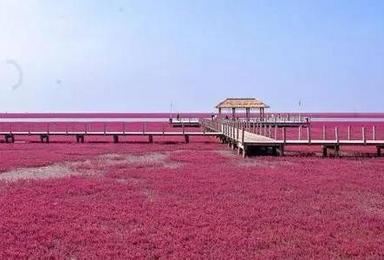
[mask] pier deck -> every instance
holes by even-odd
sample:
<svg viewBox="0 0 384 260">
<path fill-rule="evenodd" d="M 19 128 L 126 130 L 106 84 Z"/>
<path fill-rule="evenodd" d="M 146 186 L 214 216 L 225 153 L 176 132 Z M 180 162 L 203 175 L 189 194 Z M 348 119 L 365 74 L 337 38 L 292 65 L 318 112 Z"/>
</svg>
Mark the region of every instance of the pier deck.
<svg viewBox="0 0 384 260">
<path fill-rule="evenodd" d="M 278 126 L 275 126 L 273 132 L 271 127 L 267 127 L 259 124 L 257 127 L 246 122 L 227 120 L 204 120 L 200 123 L 208 131 L 219 132 L 223 133 L 220 137 L 223 143 L 228 143 L 231 148 L 238 149 L 239 154 L 243 154 L 244 158 L 250 148 L 259 148 L 272 149 L 275 154 L 284 155 L 284 150 L 285 146 L 322 146 L 323 156 L 328 156 L 328 150 L 333 150 L 336 157 L 339 156 L 340 146 L 375 146 L 377 149 L 377 155 L 381 156 L 384 145 L 384 140 L 377 140 L 375 127 L 373 130 L 373 134 L 372 139 L 368 139 L 365 134 L 365 128 L 362 128 L 362 139 L 352 140 L 350 136 L 350 127 L 348 130 L 348 139 L 346 140 L 339 138 L 337 126 L 335 130 L 336 139 L 325 139 L 325 132 L 323 133 L 324 139 L 311 139 L 311 128 L 307 127 L 307 139 L 301 139 L 301 128 L 299 128 L 299 135 L 300 139 L 287 139 L 285 127 L 281 128 L 283 137 L 283 139 L 277 139 L 277 132 Z"/>
<path fill-rule="evenodd" d="M 130 132 L 126 131 L 18 131 L 7 131 L 5 132 L 0 132 L 0 135 L 4 136 L 5 143 L 11 143 L 15 142 L 15 137 L 20 136 L 39 136 L 41 141 L 47 143 L 50 141 L 50 137 L 55 136 L 71 136 L 76 137 L 76 141 L 83 143 L 86 136 L 112 136 L 115 143 L 119 142 L 119 137 L 126 136 L 141 136 L 148 137 L 151 144 L 154 136 L 177 136 L 184 137 L 187 144 L 191 136 L 213 136 L 217 137 L 223 134 L 219 132 L 191 131 L 177 131 L 172 132 L 154 131 L 134 131 Z"/>
</svg>

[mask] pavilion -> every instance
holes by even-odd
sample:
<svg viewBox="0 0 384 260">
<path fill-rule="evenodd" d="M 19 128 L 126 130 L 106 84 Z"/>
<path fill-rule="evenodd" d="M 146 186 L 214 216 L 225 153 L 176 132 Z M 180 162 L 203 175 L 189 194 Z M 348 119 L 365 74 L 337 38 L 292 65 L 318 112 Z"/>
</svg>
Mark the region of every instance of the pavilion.
<svg viewBox="0 0 384 260">
<path fill-rule="evenodd" d="M 222 113 L 223 109 L 230 109 L 232 112 L 232 118 L 235 119 L 236 117 L 236 110 L 245 110 L 246 119 L 249 120 L 251 116 L 251 109 L 255 109 L 259 110 L 261 121 L 264 117 L 265 109 L 270 107 L 261 101 L 255 98 L 228 98 L 223 101 L 219 103 L 216 107 L 218 110 L 219 117 Z"/>
</svg>

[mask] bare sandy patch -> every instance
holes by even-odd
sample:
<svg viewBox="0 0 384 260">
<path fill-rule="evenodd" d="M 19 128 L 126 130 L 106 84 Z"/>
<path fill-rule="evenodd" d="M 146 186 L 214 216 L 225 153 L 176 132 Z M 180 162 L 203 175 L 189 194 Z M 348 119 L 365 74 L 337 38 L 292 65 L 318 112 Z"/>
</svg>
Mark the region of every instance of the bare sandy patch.
<svg viewBox="0 0 384 260">
<path fill-rule="evenodd" d="M 364 211 L 367 215 L 374 216 L 380 218 L 384 218 L 384 196 L 381 194 L 374 192 L 360 192 L 354 194 L 355 200 L 360 210 Z"/>
<path fill-rule="evenodd" d="M 86 176 L 97 175 L 102 175 L 111 167 L 127 167 L 131 165 L 137 166 L 174 169 L 179 168 L 181 163 L 169 161 L 169 153 L 162 153 L 158 152 L 156 153 L 149 153 L 141 155 L 121 154 L 106 154 L 98 156 L 81 161 L 64 162 L 59 164 L 54 164 L 46 166 L 20 168 L 0 173 L 0 181 L 11 182 L 22 180 L 42 180 L 56 178 L 61 178 L 78 175 Z"/>
<path fill-rule="evenodd" d="M 227 150 L 216 150 L 215 152 L 224 157 L 230 158 L 239 157 L 233 150 L 229 149 Z"/>
<path fill-rule="evenodd" d="M 233 150 L 227 149 L 229 150 L 216 150 L 215 152 L 226 158 L 234 158 L 236 159 L 235 163 L 239 166 L 243 167 L 270 168 L 276 168 L 290 166 L 295 165 L 295 163 L 287 161 L 277 157 L 276 158 L 275 160 L 267 160 L 267 158 L 259 157 L 251 157 L 243 158 L 235 152 Z"/>
<path fill-rule="evenodd" d="M 250 158 L 242 159 L 240 158 L 237 163 L 239 165 L 245 167 L 250 167 L 269 168 L 280 168 L 294 165 L 294 163 L 279 159 L 273 160 L 274 161 L 267 160 L 263 158 Z"/>
<path fill-rule="evenodd" d="M 176 163 L 169 160 L 169 153 L 153 152 L 155 153 L 150 153 L 141 155 L 119 154 L 106 154 L 99 157 L 98 159 L 101 160 L 104 165 L 111 166 L 134 165 L 161 167 L 173 169 L 180 167 L 180 163 Z"/>
<path fill-rule="evenodd" d="M 69 176 L 79 175 L 80 174 L 67 165 L 63 164 L 56 164 L 52 165 L 40 167 L 28 168 L 22 168 L 9 171 L 0 174 L 0 181 L 11 182 L 22 180 L 42 180 L 56 178 L 61 178 Z"/>
</svg>

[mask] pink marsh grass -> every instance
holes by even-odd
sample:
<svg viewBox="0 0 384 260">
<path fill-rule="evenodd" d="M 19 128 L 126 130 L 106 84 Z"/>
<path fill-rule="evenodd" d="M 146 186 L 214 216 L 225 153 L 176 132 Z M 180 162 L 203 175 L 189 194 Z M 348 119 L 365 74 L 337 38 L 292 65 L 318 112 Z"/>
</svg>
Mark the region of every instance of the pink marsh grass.
<svg viewBox="0 0 384 260">
<path fill-rule="evenodd" d="M 196 138 L 188 145 L 176 138 L 169 143 L 162 139 L 150 145 L 139 140 L 114 144 L 105 139 L 95 140 L 91 143 L 78 144 L 65 139 L 46 144 L 26 140 L 33 143 L 0 144 L 0 258 L 67 258 L 72 259 L 95 258 L 234 258 L 239 259 L 260 258 L 364 258 L 379 259 L 384 257 L 384 158 L 346 156 L 339 159 L 303 156 L 313 152 L 317 147 L 290 149 L 292 154 L 285 157 L 254 157 L 243 159 L 213 138 Z M 6 180 L 4 176 L 11 173 L 26 174 L 31 171 L 44 176 Z M 362 153 L 370 153 L 369 149 L 363 147 Z"/>
</svg>

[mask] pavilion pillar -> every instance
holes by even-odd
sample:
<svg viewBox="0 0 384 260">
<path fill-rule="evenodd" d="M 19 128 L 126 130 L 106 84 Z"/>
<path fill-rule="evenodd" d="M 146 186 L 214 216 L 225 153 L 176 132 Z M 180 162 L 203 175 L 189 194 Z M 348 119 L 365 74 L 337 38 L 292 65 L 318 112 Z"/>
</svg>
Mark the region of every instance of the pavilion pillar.
<svg viewBox="0 0 384 260">
<path fill-rule="evenodd" d="M 264 113 L 264 108 L 260 108 L 260 121 L 264 121 L 265 111 Z"/>
<path fill-rule="evenodd" d="M 246 108 L 246 121 L 248 122 L 250 119 L 250 108 Z"/>
<path fill-rule="evenodd" d="M 232 119 L 235 120 L 236 118 L 236 110 L 235 112 L 236 108 L 234 107 L 232 107 Z"/>
</svg>

